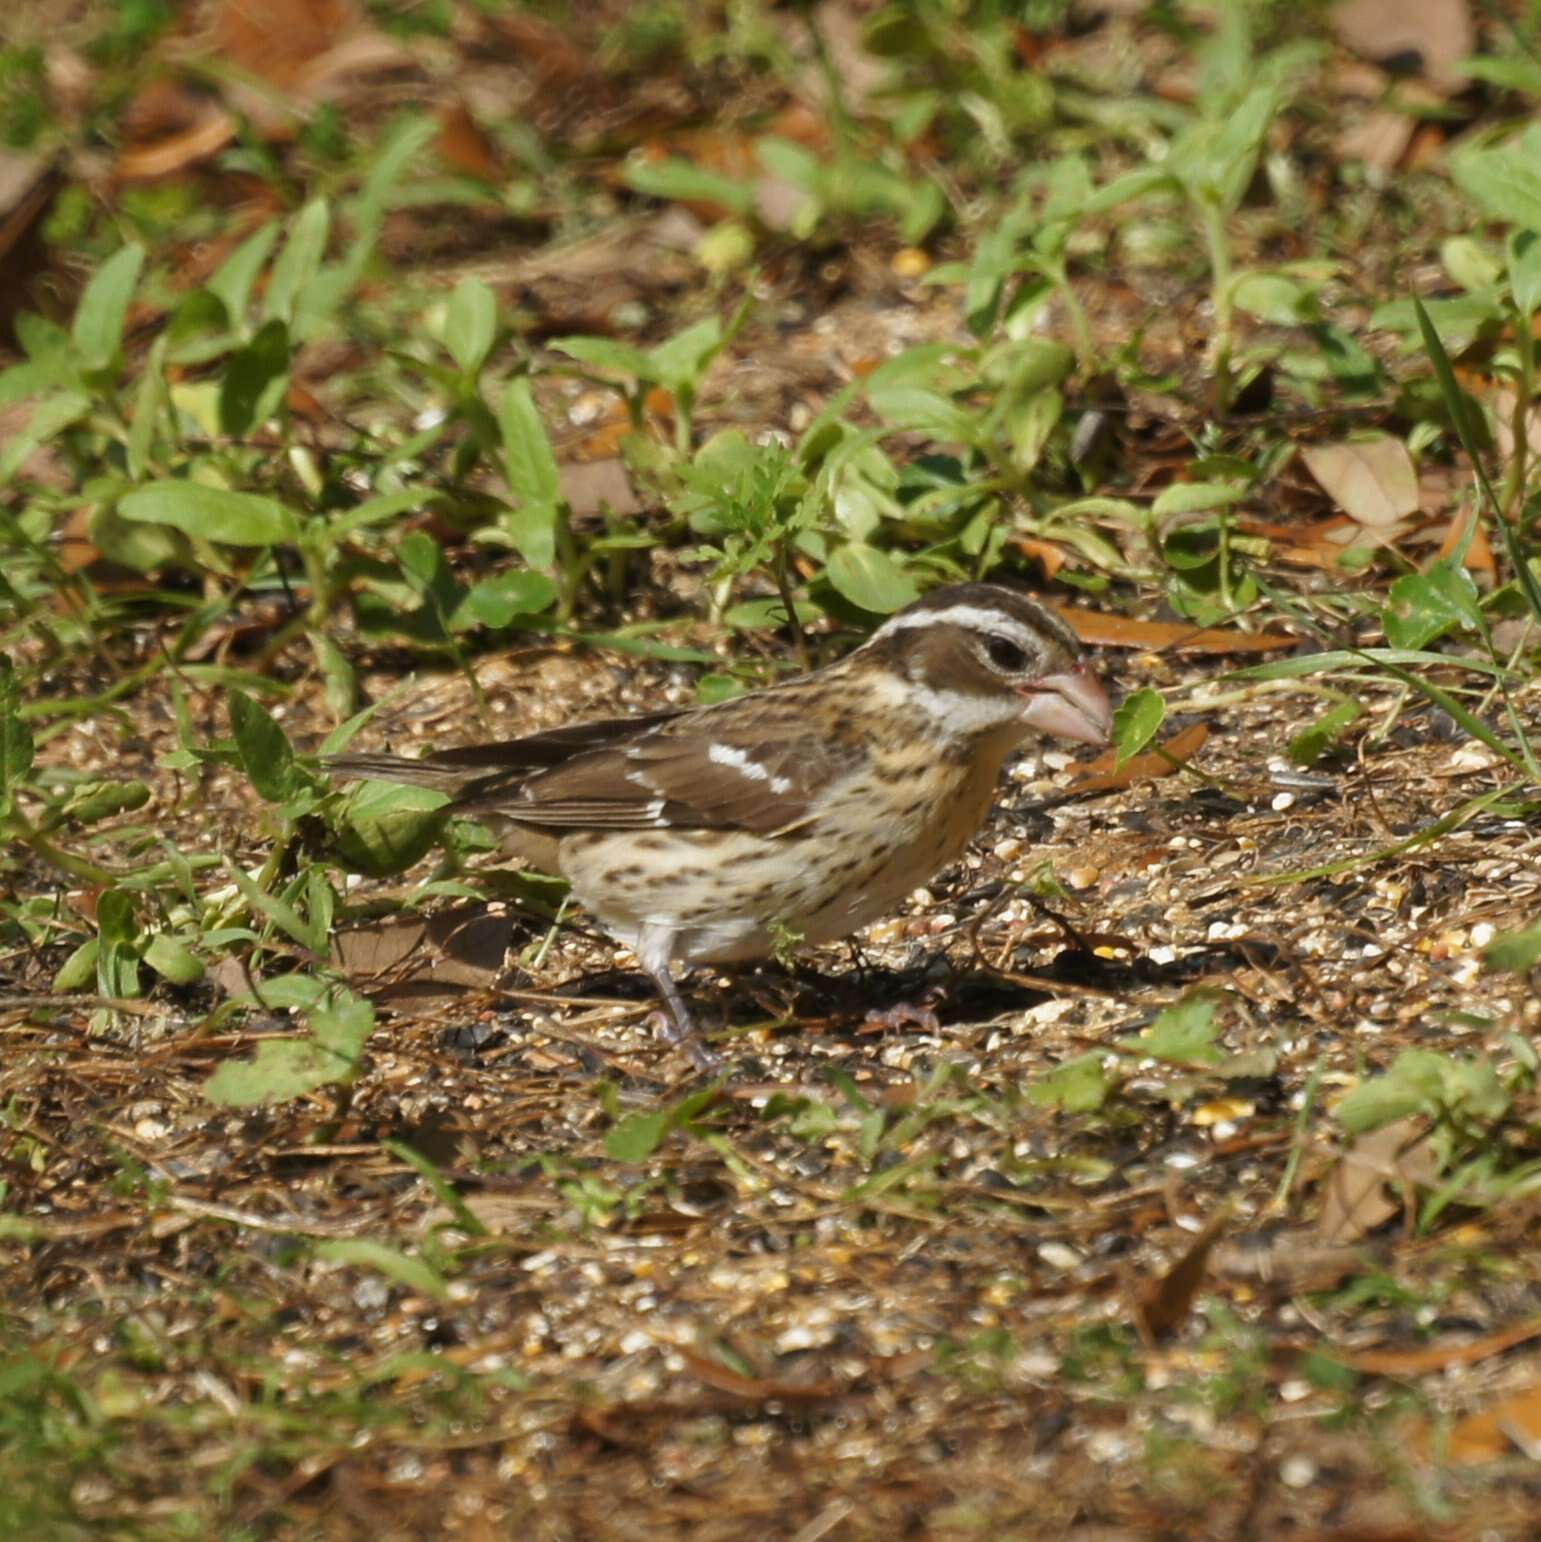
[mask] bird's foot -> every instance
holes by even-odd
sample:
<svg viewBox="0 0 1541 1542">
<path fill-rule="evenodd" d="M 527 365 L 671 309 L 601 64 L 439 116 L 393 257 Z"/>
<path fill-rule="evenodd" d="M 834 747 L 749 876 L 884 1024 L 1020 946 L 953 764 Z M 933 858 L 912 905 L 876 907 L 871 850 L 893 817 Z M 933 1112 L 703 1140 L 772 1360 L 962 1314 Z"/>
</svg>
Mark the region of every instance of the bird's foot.
<svg viewBox="0 0 1541 1542">
<path fill-rule="evenodd" d="M 660 1010 L 649 1015 L 649 1022 L 660 1037 L 683 1051 L 697 1070 L 707 1074 L 720 1073 L 726 1064 L 724 1057 L 709 1047 L 700 1035 L 693 1021 L 687 1018 L 683 1024 L 676 1022 L 671 1012 Z"/>
<path fill-rule="evenodd" d="M 942 991 L 928 991 L 919 1000 L 901 1002 L 888 1009 L 868 1011 L 863 1021 L 863 1031 L 874 1032 L 910 1027 L 918 1028 L 926 1032 L 938 1032 L 941 1026 L 935 1008 L 942 998 Z"/>
</svg>

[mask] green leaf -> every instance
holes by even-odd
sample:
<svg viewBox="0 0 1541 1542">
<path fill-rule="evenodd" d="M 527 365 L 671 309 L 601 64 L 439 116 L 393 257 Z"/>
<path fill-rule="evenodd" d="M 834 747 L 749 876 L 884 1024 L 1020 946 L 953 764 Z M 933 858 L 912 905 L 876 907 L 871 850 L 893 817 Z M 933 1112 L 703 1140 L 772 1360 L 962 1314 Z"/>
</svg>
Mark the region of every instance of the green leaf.
<svg viewBox="0 0 1541 1542">
<path fill-rule="evenodd" d="M 116 360 L 121 344 L 127 311 L 139 278 L 145 255 L 143 247 L 133 243 L 121 249 L 100 266 L 86 287 L 76 311 L 72 331 L 78 362 L 87 371 L 105 370 Z"/>
<path fill-rule="evenodd" d="M 1456 185 L 1482 207 L 1487 216 L 1532 231 L 1541 232 L 1541 125 L 1532 125 L 1520 137 L 1490 148 L 1471 147 L 1449 157 L 1449 167 Z"/>
<path fill-rule="evenodd" d="M 340 991 L 328 1005 L 315 1008 L 310 1012 L 310 1028 L 319 1047 L 352 1062 L 356 1062 L 376 1023 L 375 1007 L 369 1001 Z"/>
<path fill-rule="evenodd" d="M 571 336 L 552 340 L 548 346 L 554 351 L 562 353 L 592 367 L 634 377 L 640 381 L 653 381 L 657 378 L 653 361 L 646 352 L 631 345 L 603 338 L 580 336 Z"/>
<path fill-rule="evenodd" d="M 98 938 L 92 937 L 75 948 L 53 978 L 52 988 L 55 992 L 66 993 L 83 991 L 96 982 L 96 967 L 100 946 Z"/>
<path fill-rule="evenodd" d="M 1249 488 L 1234 483 L 1206 481 L 1194 483 L 1175 483 L 1164 489 L 1153 501 L 1152 512 L 1157 517 L 1203 511 L 1231 506 L 1245 499 L 1248 495 Z"/>
<path fill-rule="evenodd" d="M 449 800 L 445 793 L 427 788 L 404 787 L 377 781 L 355 783 L 347 795 L 337 836 L 338 851 L 351 868 L 379 878 L 410 868 L 431 848 L 445 826 L 443 810 Z"/>
<path fill-rule="evenodd" d="M 12 805 L 14 790 L 24 782 L 32 766 L 35 752 L 33 739 L 25 722 L 19 715 L 20 700 L 14 669 L 8 657 L 0 654 L 0 815 L 8 812 Z"/>
<path fill-rule="evenodd" d="M 280 235 L 280 226 L 275 220 L 261 227 L 231 253 L 205 285 L 205 289 L 222 301 L 228 326 L 244 335 L 245 320 L 257 279 Z"/>
<path fill-rule="evenodd" d="M 1192 992 L 1159 1014 L 1149 1026 L 1139 1034 L 1119 1039 L 1120 1046 L 1159 1060 L 1184 1064 L 1217 1064 L 1223 1057 L 1215 1042 L 1217 1031 L 1214 1022 L 1217 1007 L 1224 997 L 1218 990 L 1200 989 Z"/>
<path fill-rule="evenodd" d="M 265 324 L 248 344 L 232 355 L 220 386 L 219 416 L 222 432 L 234 436 L 243 436 L 272 416 L 283 401 L 288 382 L 291 353 L 288 328 L 284 321 L 275 319 Z"/>
<path fill-rule="evenodd" d="M 144 962 L 159 975 L 177 985 L 187 986 L 197 983 L 205 975 L 205 966 L 202 960 L 177 938 L 163 932 L 152 937 L 143 955 Z"/>
<path fill-rule="evenodd" d="M 126 495 L 118 504 L 118 511 L 125 519 L 174 527 L 189 535 L 219 544 L 243 547 L 260 547 L 294 542 L 298 529 L 293 512 L 276 500 L 260 495 L 234 491 L 183 480 L 153 482 Z"/>
<path fill-rule="evenodd" d="M 541 507 L 553 507 L 561 501 L 559 469 L 545 426 L 534 401 L 529 378 L 520 374 L 510 381 L 503 397 L 499 418 L 504 457 L 505 476 L 517 499 L 523 504 Z"/>
<path fill-rule="evenodd" d="M 242 1107 L 287 1101 L 333 1082 L 346 1081 L 354 1068 L 342 1057 L 318 1047 L 313 1041 L 260 1042 L 251 1060 L 227 1060 L 204 1082 L 203 1091 L 208 1101 L 227 1106 Z"/>
<path fill-rule="evenodd" d="M 555 601 L 558 593 L 556 585 L 542 573 L 510 571 L 483 580 L 468 591 L 450 618 L 451 629 L 460 630 L 473 625 L 481 625 L 495 630 L 505 628 L 518 617 L 538 614 L 548 609 Z"/>
<path fill-rule="evenodd" d="M 24 427 L 9 435 L 0 454 L 0 486 L 8 484 L 34 451 L 86 416 L 91 406 L 90 398 L 81 393 L 70 391 L 46 397 L 36 403 Z"/>
<path fill-rule="evenodd" d="M 330 212 L 326 198 L 317 198 L 308 203 L 295 221 L 284 249 L 273 266 L 263 301 L 262 312 L 265 320 L 279 320 L 291 326 L 295 323 L 296 302 L 301 290 L 319 275 L 330 232 Z"/>
<path fill-rule="evenodd" d="M 486 361 L 495 340 L 497 325 L 497 301 L 490 287 L 479 279 L 467 278 L 458 285 L 451 296 L 446 311 L 443 342 L 448 352 L 466 375 L 474 376 Z"/>
<path fill-rule="evenodd" d="M 1532 230 L 1511 230 L 1508 235 L 1505 246 L 1508 274 L 1513 301 L 1523 316 L 1531 316 L 1541 309 L 1541 236 Z"/>
<path fill-rule="evenodd" d="M 655 1152 L 671 1127 L 670 1110 L 663 1110 L 629 1115 L 613 1126 L 605 1135 L 605 1148 L 607 1153 L 613 1160 L 635 1163 L 645 1160 Z"/>
<path fill-rule="evenodd" d="M 708 317 L 654 347 L 649 354 L 656 380 L 677 394 L 693 390 L 708 365 L 726 341 L 722 324 L 716 317 Z"/>
<path fill-rule="evenodd" d="M 1126 697 L 1115 711 L 1113 721 L 1113 741 L 1117 749 L 1117 764 L 1121 765 L 1149 745 L 1165 718 L 1165 703 L 1159 692 L 1148 688 L 1143 688 Z"/>
<path fill-rule="evenodd" d="M 1102 1107 L 1115 1084 L 1104 1066 L 1105 1055 L 1100 1052 L 1092 1052 L 1062 1063 L 1052 1072 L 1031 1082 L 1026 1090 L 1028 1099 L 1034 1106 L 1058 1108 L 1070 1113 L 1094 1112 Z"/>
<path fill-rule="evenodd" d="M 241 766 L 259 796 L 269 803 L 285 801 L 295 790 L 293 750 L 282 728 L 265 708 L 243 692 L 232 689 L 227 694 L 230 722 Z"/>
<path fill-rule="evenodd" d="M 370 1239 L 348 1238 L 318 1242 L 314 1249 L 315 1257 L 322 1260 L 375 1270 L 414 1292 L 440 1301 L 448 1299 L 449 1287 L 443 1276 L 422 1259 Z"/>
<path fill-rule="evenodd" d="M 879 614 L 892 614 L 918 598 L 918 590 L 909 576 L 884 550 L 863 543 L 849 542 L 836 548 L 830 557 L 826 570 L 829 581 L 843 597 L 862 609 Z"/>
<path fill-rule="evenodd" d="M 1493 1120 L 1503 1117 L 1511 1099 L 1490 1062 L 1458 1059 L 1434 1050 L 1403 1050 L 1387 1072 L 1370 1078 L 1342 1097 L 1333 1112 L 1348 1133 L 1359 1134 L 1416 1114 L 1435 1118 L 1456 1115 L 1466 1120 Z"/>
<path fill-rule="evenodd" d="M 1508 933 L 1497 938 L 1485 948 L 1483 955 L 1484 965 L 1488 970 L 1522 972 L 1535 968 L 1541 961 L 1541 921 L 1525 929 Z"/>
<path fill-rule="evenodd" d="M 1447 561 L 1438 561 L 1425 573 L 1406 574 L 1394 581 L 1381 617 L 1387 642 L 1396 648 L 1422 649 L 1431 641 L 1459 628 L 1481 631 L 1482 621 L 1474 584 L 1464 568 Z"/>
<path fill-rule="evenodd" d="M 1310 726 L 1294 736 L 1288 744 L 1287 753 L 1295 764 L 1305 767 L 1313 765 L 1338 744 L 1350 726 L 1363 713 L 1358 701 L 1346 699 L 1336 703 L 1324 713 Z"/>
<path fill-rule="evenodd" d="M 631 162 L 623 170 L 623 179 L 628 187 L 646 196 L 669 200 L 713 203 L 740 217 L 746 217 L 754 213 L 755 197 L 753 183 L 711 171 L 679 157 L 672 157 L 658 163 Z"/>
<path fill-rule="evenodd" d="M 142 807 L 150 801 L 150 789 L 141 781 L 116 782 L 103 780 L 76 784 L 59 810 L 64 816 L 81 825 L 93 824 Z"/>
<path fill-rule="evenodd" d="M 108 997 L 133 998 L 140 994 L 139 962 L 140 938 L 133 899 L 127 892 L 110 888 L 98 897 L 96 918 L 98 927 L 99 948 L 97 960 L 97 980 L 100 993 Z"/>
</svg>

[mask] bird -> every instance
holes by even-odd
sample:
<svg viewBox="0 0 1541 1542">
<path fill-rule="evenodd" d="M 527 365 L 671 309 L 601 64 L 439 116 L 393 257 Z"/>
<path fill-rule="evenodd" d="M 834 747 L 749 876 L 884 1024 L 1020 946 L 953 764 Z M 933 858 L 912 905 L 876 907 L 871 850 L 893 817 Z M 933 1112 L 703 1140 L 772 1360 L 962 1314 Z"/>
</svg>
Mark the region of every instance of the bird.
<svg viewBox="0 0 1541 1542">
<path fill-rule="evenodd" d="M 630 948 L 668 1009 L 661 1032 L 705 1072 L 723 1064 L 698 1031 L 674 978 L 675 965 L 730 964 L 780 954 L 790 940 L 815 945 L 840 939 L 875 921 L 960 855 L 989 812 L 1005 758 L 1036 736 L 1105 745 L 1112 727 L 1111 702 L 1068 624 L 1019 590 L 977 580 L 937 587 L 888 617 L 857 649 L 818 670 L 719 702 L 568 725 L 501 742 L 447 749 L 414 759 L 383 753 L 339 753 L 323 763 L 332 775 L 426 786 L 450 795 L 449 812 L 486 822 L 526 863 L 567 878 L 573 895 L 608 934 Z"/>
</svg>

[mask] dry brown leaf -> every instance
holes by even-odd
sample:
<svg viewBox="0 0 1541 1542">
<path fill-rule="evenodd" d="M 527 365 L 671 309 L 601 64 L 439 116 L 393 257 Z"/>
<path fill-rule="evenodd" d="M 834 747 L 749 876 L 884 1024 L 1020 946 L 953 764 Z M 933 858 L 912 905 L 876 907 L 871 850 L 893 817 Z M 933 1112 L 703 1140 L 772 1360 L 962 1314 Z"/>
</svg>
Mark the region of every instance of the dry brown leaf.
<svg viewBox="0 0 1541 1542">
<path fill-rule="evenodd" d="M 1209 730 L 1205 724 L 1195 724 L 1184 730 L 1158 748 L 1133 756 L 1118 768 L 1115 750 L 1110 749 L 1083 767 L 1071 784 L 1071 790 L 1077 793 L 1120 789 L 1141 781 L 1163 777 L 1171 774 L 1192 758 L 1207 740 Z"/>
<path fill-rule="evenodd" d="M 235 118 L 223 109 L 210 105 L 201 120 L 184 130 L 153 142 L 124 149 L 117 162 L 114 173 L 122 181 L 151 180 L 171 175 L 209 159 L 233 140 L 236 130 Z"/>
<path fill-rule="evenodd" d="M 1171 649 L 1178 652 L 1208 654 L 1266 652 L 1295 646 L 1298 638 L 1278 633 L 1248 633 L 1232 628 L 1204 628 L 1185 623 L 1137 620 L 1110 613 L 1057 604 L 1054 608 L 1071 627 L 1082 642 L 1099 646 L 1133 647 L 1151 651 Z"/>
<path fill-rule="evenodd" d="M 1471 1464 L 1500 1460 L 1518 1450 L 1533 1461 L 1541 1460 L 1541 1382 L 1537 1382 L 1482 1413 L 1465 1418 L 1451 1430 L 1446 1453 L 1449 1461 Z"/>
<path fill-rule="evenodd" d="M 1364 526 L 1381 529 L 1419 510 L 1420 502 L 1416 471 L 1404 442 L 1388 434 L 1370 438 L 1302 448 L 1302 458 L 1313 476 L 1338 506 Z"/>
<path fill-rule="evenodd" d="M 1437 1178 L 1438 1166 L 1423 1120 L 1407 1117 L 1356 1138 L 1336 1165 L 1326 1185 L 1323 1208 L 1316 1231 L 1324 1244 L 1349 1243 L 1365 1236 L 1402 1211 L 1410 1194 Z"/>
<path fill-rule="evenodd" d="M 640 512 L 643 506 L 634 489 L 628 469 L 619 456 L 606 459 L 564 465 L 559 468 L 559 479 L 562 495 L 573 513 L 580 516 L 597 514 L 607 510 L 615 515 L 627 516 Z"/>
<path fill-rule="evenodd" d="M 1341 1350 L 1321 1342 L 1286 1345 L 1297 1352 L 1326 1356 L 1338 1363 L 1366 1374 L 1394 1376 L 1417 1376 L 1478 1363 L 1541 1336 L 1541 1316 L 1511 1328 L 1502 1330 L 1473 1341 L 1406 1349 Z"/>
<path fill-rule="evenodd" d="M 504 174 L 501 159 L 494 143 L 477 122 L 463 100 L 455 96 L 443 104 L 438 113 L 439 129 L 436 144 L 440 159 L 451 170 L 492 183 L 502 182 Z"/>
<path fill-rule="evenodd" d="M 1142 1285 L 1135 1293 L 1132 1305 L 1134 1321 L 1143 1343 L 1150 1348 L 1179 1331 L 1188 1319 L 1194 1302 L 1207 1274 L 1209 1257 L 1229 1218 L 1229 1207 L 1223 1205 L 1205 1224 L 1183 1256 L 1159 1277 Z"/>
<path fill-rule="evenodd" d="M 333 958 L 352 981 L 378 1000 L 450 995 L 489 988 L 501 974 L 514 925 L 508 913 L 465 904 L 427 917 L 396 917 L 339 932 L 333 938 Z"/>
</svg>

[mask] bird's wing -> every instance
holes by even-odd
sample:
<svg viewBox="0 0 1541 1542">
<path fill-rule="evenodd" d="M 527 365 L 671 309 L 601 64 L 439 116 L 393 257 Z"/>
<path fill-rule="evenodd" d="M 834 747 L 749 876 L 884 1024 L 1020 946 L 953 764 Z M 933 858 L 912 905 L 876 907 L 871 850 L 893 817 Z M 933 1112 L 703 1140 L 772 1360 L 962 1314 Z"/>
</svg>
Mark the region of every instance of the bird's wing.
<svg viewBox="0 0 1541 1542">
<path fill-rule="evenodd" d="M 848 740 L 813 735 L 795 703 L 768 712 L 762 696 L 753 712 L 734 713 L 737 702 L 686 713 L 572 755 L 550 768 L 512 781 L 501 773 L 469 783 L 455 806 L 464 813 L 496 812 L 524 824 L 550 829 L 736 829 L 768 835 L 804 821 L 818 795 L 857 765 L 862 751 Z"/>
</svg>

